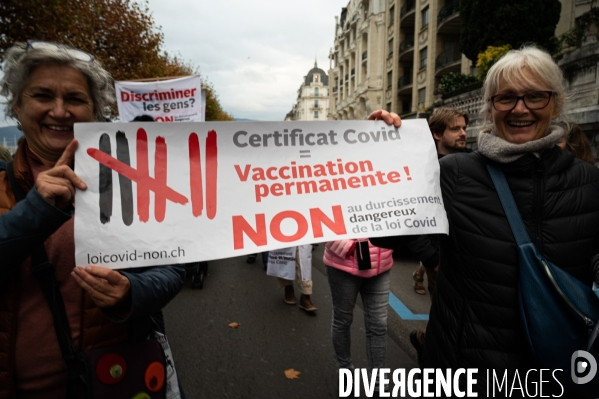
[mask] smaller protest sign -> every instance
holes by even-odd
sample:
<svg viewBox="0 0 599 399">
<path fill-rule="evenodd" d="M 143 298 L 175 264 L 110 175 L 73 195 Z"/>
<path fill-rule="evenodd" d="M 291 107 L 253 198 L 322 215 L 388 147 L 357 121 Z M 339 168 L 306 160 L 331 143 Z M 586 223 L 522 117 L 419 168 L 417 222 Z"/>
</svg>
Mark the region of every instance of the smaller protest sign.
<svg viewBox="0 0 599 399">
<path fill-rule="evenodd" d="M 115 86 L 119 116 L 121 122 L 128 122 L 141 115 L 150 115 L 158 122 L 201 122 L 205 120 L 205 93 L 201 88 L 201 83 L 199 75 L 161 81 L 145 82 L 116 81 Z"/>
<path fill-rule="evenodd" d="M 268 251 L 268 256 L 267 275 L 281 278 L 287 280 L 295 280 L 297 256 L 301 259 L 299 261 L 301 272 L 302 281 L 311 281 L 312 257 L 312 244 L 305 244 L 303 245 Z"/>
</svg>

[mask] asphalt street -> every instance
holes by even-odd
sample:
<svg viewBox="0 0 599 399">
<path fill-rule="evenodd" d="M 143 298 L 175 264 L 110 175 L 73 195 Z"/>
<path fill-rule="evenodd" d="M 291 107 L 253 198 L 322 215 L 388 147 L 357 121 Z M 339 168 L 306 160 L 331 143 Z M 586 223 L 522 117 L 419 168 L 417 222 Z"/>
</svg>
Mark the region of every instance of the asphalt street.
<svg viewBox="0 0 599 399">
<path fill-rule="evenodd" d="M 184 290 L 164 309 L 167 335 L 172 348 L 180 379 L 188 398 L 252 398 L 259 399 L 282 398 L 289 399 L 338 398 L 337 370 L 330 335 L 332 309 L 329 289 L 322 260 L 323 244 L 313 250 L 313 272 L 314 292 L 311 298 L 318 309 L 313 315 L 283 301 L 283 290 L 278 288 L 276 278 L 266 275 L 259 256 L 255 264 L 248 264 L 245 257 L 210 261 L 203 289 L 192 289 L 189 275 Z M 424 327 L 430 305 L 430 297 L 416 294 L 413 289 L 412 273 L 418 263 L 402 256 L 393 266 L 388 325 L 387 367 L 392 369 L 416 367 L 416 354 L 409 342 L 409 331 Z M 360 302 L 358 302 L 352 327 L 352 355 L 355 367 L 367 367 L 365 344 L 364 319 Z M 284 372 L 291 369 L 301 372 L 296 379 L 288 379 Z M 230 323 L 239 323 L 237 328 L 230 327 Z"/>
</svg>

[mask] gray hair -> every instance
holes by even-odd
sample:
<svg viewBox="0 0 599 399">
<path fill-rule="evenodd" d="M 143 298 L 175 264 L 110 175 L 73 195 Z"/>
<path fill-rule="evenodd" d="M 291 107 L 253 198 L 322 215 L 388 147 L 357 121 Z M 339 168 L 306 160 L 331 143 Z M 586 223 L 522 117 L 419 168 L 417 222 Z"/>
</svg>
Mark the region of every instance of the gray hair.
<svg viewBox="0 0 599 399">
<path fill-rule="evenodd" d="M 14 106 L 20 103 L 22 93 L 32 73 L 41 65 L 50 64 L 69 67 L 78 71 L 86 78 L 92 99 L 96 121 L 104 121 L 104 113 L 109 105 L 115 101 L 115 93 L 110 73 L 101 66 L 100 62 L 95 59 L 83 61 L 74 56 L 68 47 L 60 45 L 56 48 L 46 47 L 37 48 L 27 47 L 26 43 L 17 43 L 5 51 L 4 58 L 4 76 L 0 82 L 0 94 L 7 98 L 4 109 L 5 115 L 17 119 Z"/>
<path fill-rule="evenodd" d="M 525 46 L 518 50 L 510 50 L 489 69 L 483 85 L 483 99 L 484 103 L 481 109 L 481 115 L 486 121 L 487 115 L 491 108 L 490 97 L 497 94 L 501 81 L 505 82 L 516 87 L 526 88 L 528 80 L 523 76 L 522 72 L 523 68 L 527 69 L 536 81 L 540 82 L 546 88 L 554 92 L 554 96 L 556 108 L 560 113 L 564 114 L 564 104 L 567 96 L 566 89 L 566 84 L 562 70 L 559 67 L 548 53 L 533 46 Z"/>
</svg>

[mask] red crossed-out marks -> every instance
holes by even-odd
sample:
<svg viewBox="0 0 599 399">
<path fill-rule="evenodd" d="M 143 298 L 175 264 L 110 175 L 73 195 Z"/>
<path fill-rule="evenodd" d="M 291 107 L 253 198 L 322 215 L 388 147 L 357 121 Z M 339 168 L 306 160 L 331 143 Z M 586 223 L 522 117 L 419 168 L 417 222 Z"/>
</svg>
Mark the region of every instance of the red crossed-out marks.
<svg viewBox="0 0 599 399">
<path fill-rule="evenodd" d="M 216 216 L 217 202 L 217 154 L 218 150 L 217 145 L 217 136 L 215 131 L 211 129 L 208 133 L 206 140 L 206 198 L 207 218 L 212 219 Z M 200 147 L 198 137 L 196 133 L 191 133 L 189 137 L 190 181 L 192 209 L 192 214 L 197 217 L 201 215 L 204 208 Z"/>
<path fill-rule="evenodd" d="M 129 188 L 121 182 L 121 200 L 123 211 L 123 220 L 127 226 L 132 223 L 132 206 L 126 206 L 126 198 L 130 196 L 130 181 L 137 183 L 137 211 L 140 221 L 147 222 L 150 216 L 150 192 L 153 192 L 155 205 L 154 214 L 156 221 L 161 222 L 165 219 L 167 200 L 184 205 L 188 202 L 188 198 L 167 186 L 167 147 L 165 138 L 158 136 L 155 141 L 154 178 L 149 176 L 148 147 L 147 132 L 141 127 L 137 132 L 136 147 L 137 170 L 130 166 L 128 145 L 124 133 L 117 132 L 117 159 L 112 157 L 110 151 L 110 140 L 107 134 L 103 134 L 100 140 L 100 149 L 88 148 L 87 153 L 100 163 L 100 218 L 102 223 L 109 222 L 112 211 L 111 205 L 112 199 L 112 182 L 111 175 L 112 171 L 117 171 L 121 180 L 129 181 Z M 196 133 L 191 133 L 189 137 L 190 185 L 192 208 L 192 214 L 197 217 L 201 215 L 203 210 L 203 190 L 199 141 Z M 206 205 L 208 218 L 212 219 L 216 216 L 217 184 L 217 134 L 213 130 L 208 133 L 206 140 Z"/>
</svg>

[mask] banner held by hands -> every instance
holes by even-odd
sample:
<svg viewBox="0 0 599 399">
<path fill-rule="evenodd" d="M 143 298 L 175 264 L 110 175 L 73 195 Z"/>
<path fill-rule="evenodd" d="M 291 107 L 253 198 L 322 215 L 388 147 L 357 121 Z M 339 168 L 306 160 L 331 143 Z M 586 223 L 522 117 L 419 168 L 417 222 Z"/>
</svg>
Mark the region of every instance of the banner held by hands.
<svg viewBox="0 0 599 399">
<path fill-rule="evenodd" d="M 97 123 L 75 125 L 75 134 L 80 143 L 75 157 L 75 172 L 89 185 L 86 191 L 77 191 L 75 225 L 77 265 L 98 265 L 117 268 L 191 262 L 231 257 L 297 245 L 349 238 L 397 235 L 447 233 L 448 229 L 439 183 L 439 167 L 434 144 L 426 120 L 406 120 L 399 129 L 379 121 L 277 122 L 156 124 L 140 123 L 115 124 Z"/>
</svg>

